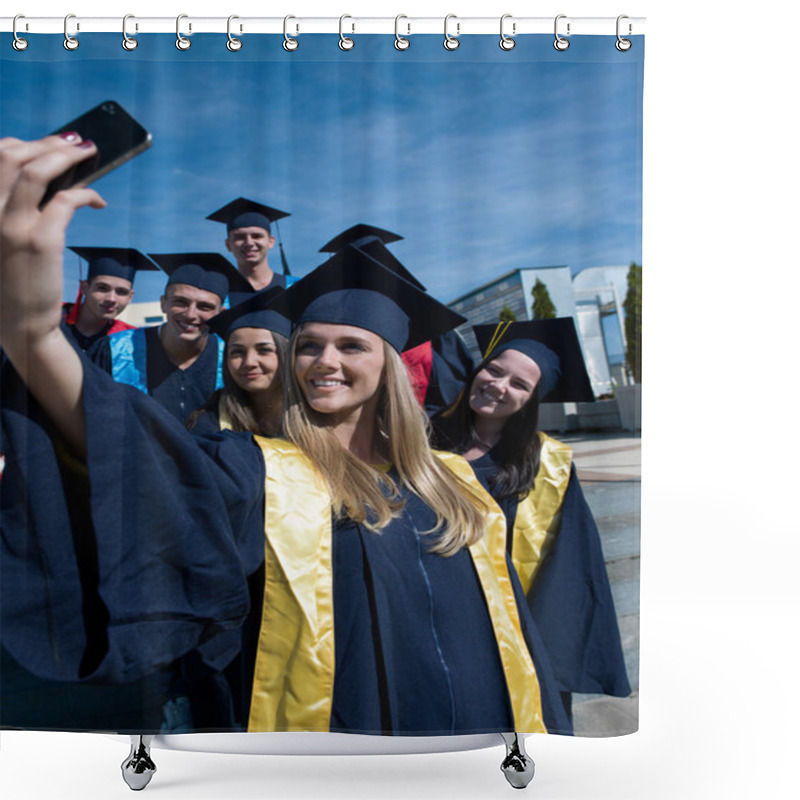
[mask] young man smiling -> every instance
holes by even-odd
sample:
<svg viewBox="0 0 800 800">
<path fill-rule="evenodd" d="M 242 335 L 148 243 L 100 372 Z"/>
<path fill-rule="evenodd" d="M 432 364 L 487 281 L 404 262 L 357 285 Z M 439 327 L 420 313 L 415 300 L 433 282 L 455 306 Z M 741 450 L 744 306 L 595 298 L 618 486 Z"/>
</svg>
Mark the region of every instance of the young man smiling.
<svg viewBox="0 0 800 800">
<path fill-rule="evenodd" d="M 226 249 L 233 254 L 239 270 L 255 290 L 259 291 L 277 286 L 284 289 L 295 280 L 288 274 L 288 267 L 280 244 L 284 275 L 274 272 L 268 261 L 269 251 L 275 246 L 276 240 L 272 233 L 272 224 L 290 215 L 286 212 L 240 197 L 209 215 L 207 219 L 225 224 L 227 231 L 225 242 Z"/>
<path fill-rule="evenodd" d="M 156 265 L 136 249 L 127 248 L 91 247 L 70 247 L 69 249 L 88 262 L 87 278 L 80 281 L 79 294 L 74 304 L 64 304 L 64 325 L 72 340 L 81 350 L 87 350 L 99 340 L 108 335 L 135 327 L 117 319 L 134 297 L 133 283 L 137 270 L 157 270 Z"/>
<path fill-rule="evenodd" d="M 89 357 L 114 377 L 117 382 L 129 384 L 152 396 L 182 423 L 196 409 L 204 405 L 209 396 L 222 385 L 223 343 L 214 335 L 209 333 L 206 323 L 219 312 L 229 291 L 252 292 L 252 288 L 236 269 L 222 256 L 216 253 L 184 253 L 180 254 L 151 254 L 151 258 L 170 276 L 161 299 L 161 307 L 167 319 L 160 327 L 143 328 L 114 334 L 94 347 Z"/>
</svg>

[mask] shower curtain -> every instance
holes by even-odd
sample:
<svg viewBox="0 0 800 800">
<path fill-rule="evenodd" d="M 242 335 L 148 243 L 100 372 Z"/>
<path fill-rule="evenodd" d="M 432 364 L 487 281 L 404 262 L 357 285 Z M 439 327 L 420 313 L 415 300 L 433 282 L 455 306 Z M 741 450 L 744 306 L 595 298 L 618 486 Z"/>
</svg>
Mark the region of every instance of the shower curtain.
<svg viewBox="0 0 800 800">
<path fill-rule="evenodd" d="M 143 34 L 136 49 L 122 49 L 119 33 L 82 34 L 78 49 L 66 50 L 62 35 L 30 35 L 27 49 L 0 48 L 0 135 L 36 140 L 106 101 L 116 101 L 152 134 L 152 146 L 94 184 L 109 205 L 101 211 L 80 210 L 67 231 L 67 246 L 136 248 L 143 253 L 227 252 L 225 227 L 207 217 L 240 196 L 285 212 L 272 231 L 277 241 L 268 258 L 274 272 L 299 280 L 328 258 L 320 249 L 341 232 L 361 223 L 392 233 L 387 248 L 433 296 L 465 317 L 452 352 L 432 352 L 448 372 L 436 386 L 423 366 L 420 400 L 437 388 L 429 413 L 455 400 L 480 356 L 471 325 L 559 317 L 573 320 L 594 397 L 542 405 L 538 427 L 568 447 L 582 489 L 578 512 L 553 505 L 549 526 L 557 544 L 572 524 L 580 541 L 559 561 L 556 543 L 525 591 L 574 734 L 612 737 L 638 728 L 639 397 L 641 386 L 641 138 L 644 38 L 638 35 L 627 52 L 615 47 L 615 36 L 579 36 L 563 51 L 547 35 L 522 36 L 512 50 L 499 47 L 497 35 L 463 36 L 458 49 L 442 48 L 442 36 L 412 35 L 408 49 L 396 49 L 392 36 L 354 35 L 352 49 L 341 49 L 337 35 L 303 34 L 295 50 L 284 49 L 281 35 L 244 35 L 241 49 L 229 50 L 224 34 L 195 34 L 188 49 L 177 48 L 174 34 Z M 108 633 L 115 599 L 92 593 L 86 586 L 114 586 L 114 553 L 126 548 L 115 532 L 94 531 L 101 548 L 69 535 L 77 523 L 68 501 L 85 488 L 65 466 L 56 441 L 3 365 L 3 404 L 2 681 L 0 726 L 25 729 L 187 732 L 217 730 L 217 704 L 229 703 L 231 683 L 252 681 L 240 624 L 227 620 L 210 640 L 176 641 L 172 632 L 150 648 L 156 654 L 145 672 L 103 667 L 137 645 Z M 152 270 L 136 276 L 135 296 L 121 319 L 142 328 L 163 323 L 164 273 Z M 144 493 L 134 506 L 121 489 L 105 499 L 107 519 L 136 517 L 144 530 L 153 512 Z M 41 501 L 52 492 L 64 492 L 63 538 L 37 528 Z M 64 302 L 74 302 L 87 265 L 70 249 L 64 255 Z M 106 432 L 121 486 L 134 471 L 121 430 Z M 164 588 L 145 570 L 138 589 L 150 599 Z M 169 552 L 164 559 L 177 559 L 191 585 L 193 555 Z"/>
</svg>

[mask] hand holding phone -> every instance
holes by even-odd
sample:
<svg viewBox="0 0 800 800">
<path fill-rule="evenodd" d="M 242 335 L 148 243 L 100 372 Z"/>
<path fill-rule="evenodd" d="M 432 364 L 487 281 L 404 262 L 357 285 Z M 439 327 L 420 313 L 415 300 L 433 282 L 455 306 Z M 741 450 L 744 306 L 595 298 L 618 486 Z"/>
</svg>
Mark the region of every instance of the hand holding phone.
<svg viewBox="0 0 800 800">
<path fill-rule="evenodd" d="M 85 186 L 141 153 L 152 144 L 152 135 L 114 100 L 107 100 L 52 133 L 56 135 L 68 132 L 75 132 L 85 140 L 91 140 L 97 145 L 97 153 L 61 175 L 50 183 L 40 204 L 40 208 L 50 200 L 56 192 L 76 186 Z"/>
</svg>

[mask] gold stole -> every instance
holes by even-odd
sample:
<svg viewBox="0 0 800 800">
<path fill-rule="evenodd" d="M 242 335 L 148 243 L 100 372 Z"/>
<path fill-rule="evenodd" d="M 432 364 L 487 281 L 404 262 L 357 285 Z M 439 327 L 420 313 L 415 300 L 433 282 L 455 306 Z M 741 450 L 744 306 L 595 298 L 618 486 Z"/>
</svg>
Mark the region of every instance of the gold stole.
<svg viewBox="0 0 800 800">
<path fill-rule="evenodd" d="M 333 617 L 332 530 L 330 498 L 323 480 L 309 460 L 297 447 L 283 440 L 255 437 L 266 463 L 265 537 L 266 571 L 264 599 L 248 731 L 329 731 L 335 663 Z M 496 504 L 483 490 L 466 461 L 451 454 L 437 453 L 447 466 L 485 500 L 489 509 L 487 516 L 487 534 L 469 548 L 483 589 L 494 630 L 518 732 L 546 732 L 542 717 L 539 684 L 521 629 L 505 558 L 505 519 Z"/>
<path fill-rule="evenodd" d="M 528 594 L 543 558 L 559 530 L 562 505 L 569 481 L 572 461 L 572 451 L 569 446 L 540 432 L 542 443 L 540 468 L 535 480 L 534 490 L 519 502 L 513 532 L 512 561 L 518 573 L 524 592 Z"/>
</svg>

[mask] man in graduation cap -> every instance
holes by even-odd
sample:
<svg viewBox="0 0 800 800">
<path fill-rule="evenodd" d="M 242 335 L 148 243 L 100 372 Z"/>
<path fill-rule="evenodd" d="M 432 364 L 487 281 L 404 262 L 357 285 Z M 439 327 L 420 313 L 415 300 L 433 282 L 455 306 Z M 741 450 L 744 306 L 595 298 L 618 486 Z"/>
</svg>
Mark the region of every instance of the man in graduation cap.
<svg viewBox="0 0 800 800">
<path fill-rule="evenodd" d="M 462 338 L 456 330 L 449 330 L 444 334 L 401 353 L 417 399 L 428 415 L 432 416 L 455 401 L 473 367 L 472 359 Z M 358 224 L 349 228 L 320 248 L 320 252 L 336 254 L 351 245 L 422 291 L 426 291 L 426 287 L 412 275 L 385 245 L 403 239 L 397 234 L 368 224 Z"/>
<path fill-rule="evenodd" d="M 63 306 L 63 319 L 66 329 L 77 346 L 85 351 L 106 335 L 135 327 L 117 319 L 130 303 L 134 295 L 133 284 L 136 272 L 140 270 L 156 270 L 157 266 L 138 250 L 127 248 L 97 247 L 70 247 L 69 249 L 88 262 L 88 271 L 86 279 L 81 280 L 76 302 Z"/>
<path fill-rule="evenodd" d="M 229 291 L 252 292 L 252 288 L 239 272 L 219 253 L 181 253 L 177 254 L 149 254 L 153 261 L 170 276 L 160 303 L 167 320 L 160 326 L 122 331 L 99 342 L 89 354 L 92 360 L 107 371 L 119 382 L 131 385 L 152 396 L 182 422 L 196 409 L 204 405 L 211 394 L 222 385 L 223 344 L 206 326 L 207 321 L 220 312 Z"/>
<path fill-rule="evenodd" d="M 290 216 L 286 212 L 240 197 L 209 215 L 207 219 L 225 224 L 227 231 L 225 242 L 227 250 L 233 254 L 239 270 L 255 290 L 259 291 L 277 286 L 284 289 L 293 282 L 281 242 L 279 245 L 283 274 L 278 274 L 273 271 L 268 262 L 269 251 L 275 246 L 276 238 L 272 233 L 272 224 L 277 226 L 277 220 Z"/>
</svg>

